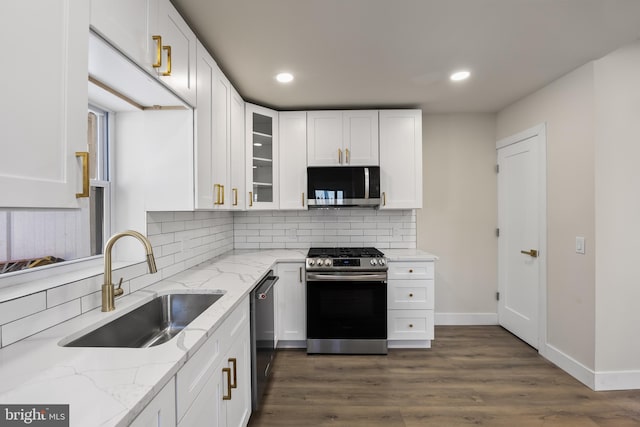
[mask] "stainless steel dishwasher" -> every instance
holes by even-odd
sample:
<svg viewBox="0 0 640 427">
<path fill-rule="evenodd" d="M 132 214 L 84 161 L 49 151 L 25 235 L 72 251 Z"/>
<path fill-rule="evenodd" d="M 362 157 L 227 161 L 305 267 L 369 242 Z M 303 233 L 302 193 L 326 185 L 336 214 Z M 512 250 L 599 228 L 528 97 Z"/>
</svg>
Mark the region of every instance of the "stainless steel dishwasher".
<svg viewBox="0 0 640 427">
<path fill-rule="evenodd" d="M 274 291 L 273 287 L 279 278 L 274 275 L 273 270 L 270 270 L 251 293 L 250 300 L 251 317 L 252 383 L 252 406 L 253 410 L 257 410 L 261 399 L 267 385 L 271 370 L 271 366 L 275 353 L 274 307 Z"/>
</svg>

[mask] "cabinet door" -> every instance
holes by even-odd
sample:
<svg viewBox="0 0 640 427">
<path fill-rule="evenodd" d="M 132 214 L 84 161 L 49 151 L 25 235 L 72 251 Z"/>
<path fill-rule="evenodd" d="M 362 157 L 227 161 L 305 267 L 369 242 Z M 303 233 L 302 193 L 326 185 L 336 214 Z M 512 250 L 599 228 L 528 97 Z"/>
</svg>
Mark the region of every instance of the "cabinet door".
<svg viewBox="0 0 640 427">
<path fill-rule="evenodd" d="M 383 201 L 380 209 L 405 209 L 422 208 L 422 116 L 420 110 L 384 110 L 379 112 L 380 130 L 380 155 L 381 189 Z"/>
<path fill-rule="evenodd" d="M 213 111 L 212 172 L 213 182 L 217 189 L 218 199 L 214 204 L 214 208 L 228 209 L 231 203 L 230 196 L 231 190 L 229 184 L 230 140 L 230 107 L 231 85 L 229 81 L 220 70 L 217 66 L 213 82 Z"/>
<path fill-rule="evenodd" d="M 343 120 L 341 111 L 309 111 L 307 114 L 307 166 L 337 166 L 342 165 L 345 159 L 345 155 L 342 142 L 343 138 Z"/>
<path fill-rule="evenodd" d="M 247 193 L 244 191 L 245 187 L 245 168 L 246 164 L 245 153 L 245 102 L 233 87 L 231 91 L 230 110 L 231 151 L 230 166 L 230 184 L 231 189 L 230 198 L 230 208 L 236 210 L 242 210 L 246 209 L 246 200 Z"/>
<path fill-rule="evenodd" d="M 246 130 L 247 176 L 248 210 L 261 209 L 277 209 L 279 200 L 278 171 L 279 162 L 278 155 L 278 112 L 251 104 L 246 104 Z"/>
<path fill-rule="evenodd" d="M 251 412 L 251 390 L 250 333 L 248 324 L 244 324 L 243 328 L 231 348 L 227 354 L 227 362 L 225 366 L 231 370 L 231 378 L 233 382 L 231 389 L 231 398 L 224 401 L 226 408 L 226 422 L 228 427 L 238 427 L 247 425 Z M 223 377 L 223 384 L 227 392 L 226 383 L 227 379 Z"/>
<path fill-rule="evenodd" d="M 0 69 L 0 80 L 4 83 L 0 100 L 0 116 L 2 137 L 0 161 L 0 190 L 2 207 L 75 208 L 79 206 L 75 193 L 81 193 L 83 184 L 81 160 L 74 153 L 87 150 L 87 115 L 88 97 L 87 92 L 89 4 L 83 0 L 52 1 L 48 0 L 8 0 L 0 2 L 0 15 L 3 21 L 0 31 L 0 35 L 4 41 L 2 54 L 6 61 Z"/>
<path fill-rule="evenodd" d="M 346 165 L 359 166 L 375 166 L 379 165 L 379 161 L 378 110 L 354 110 L 354 111 L 343 111 L 343 135 L 344 155 L 343 162 Z"/>
<path fill-rule="evenodd" d="M 277 294 L 276 329 L 280 347 L 304 347 L 306 338 L 306 294 L 304 274 L 304 263 L 279 263 L 277 269 L 279 280 L 276 285 L 277 287 Z"/>
<path fill-rule="evenodd" d="M 169 0 L 160 0 L 159 8 L 158 31 L 162 38 L 162 65 L 158 70 L 159 75 L 162 80 L 186 101 L 193 106 L 196 106 L 196 47 L 197 41 L 196 36 Z"/>
<path fill-rule="evenodd" d="M 196 109 L 196 135 L 195 144 L 196 180 L 195 184 L 196 196 L 196 209 L 212 209 L 219 194 L 214 186 L 213 169 L 213 121 L 214 99 L 213 83 L 215 78 L 217 66 L 213 59 L 199 42 L 197 48 L 197 91 L 198 105 Z"/>
<path fill-rule="evenodd" d="M 175 381 L 173 377 L 134 420 L 129 427 L 165 427 L 176 426 L 175 397 Z"/>
<path fill-rule="evenodd" d="M 222 370 L 223 365 L 221 364 L 215 368 L 213 373 L 206 380 L 200 392 L 193 402 L 192 405 L 178 424 L 179 427 L 206 426 L 209 427 L 223 427 L 227 426 L 226 413 L 224 405 L 223 397 L 226 390 L 226 375 Z"/>
<path fill-rule="evenodd" d="M 155 44 L 150 33 L 157 25 L 158 13 L 158 0 L 142 0 L 138 1 L 124 0 L 91 0 L 91 9 L 90 22 L 93 29 L 135 62 L 146 70 L 153 71 L 153 64 L 155 52 Z"/>
<path fill-rule="evenodd" d="M 280 163 L 282 166 L 280 169 L 280 209 L 303 210 L 307 208 L 306 191 L 307 183 L 306 160 L 307 137 L 306 127 L 307 125 L 305 112 L 279 112 L 280 140 Z"/>
</svg>

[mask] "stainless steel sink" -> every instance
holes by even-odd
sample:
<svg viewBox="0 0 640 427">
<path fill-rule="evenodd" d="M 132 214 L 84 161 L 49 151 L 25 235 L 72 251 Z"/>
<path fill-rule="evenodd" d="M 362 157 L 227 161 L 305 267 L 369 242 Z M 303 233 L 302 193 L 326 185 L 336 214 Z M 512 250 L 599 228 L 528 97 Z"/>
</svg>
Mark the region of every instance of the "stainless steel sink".
<svg viewBox="0 0 640 427">
<path fill-rule="evenodd" d="M 159 296 L 126 314 L 64 345 L 64 347 L 114 347 L 143 348 L 155 346 L 169 341 L 204 311 L 222 297 L 224 293 L 208 293 L 206 294 L 171 294 Z"/>
</svg>

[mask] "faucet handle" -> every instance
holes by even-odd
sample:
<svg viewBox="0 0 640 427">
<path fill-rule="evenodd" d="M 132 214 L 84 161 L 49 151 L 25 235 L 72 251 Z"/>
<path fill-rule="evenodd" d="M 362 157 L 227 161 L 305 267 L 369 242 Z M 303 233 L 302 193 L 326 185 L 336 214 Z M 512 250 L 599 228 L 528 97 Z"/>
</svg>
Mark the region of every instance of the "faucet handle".
<svg viewBox="0 0 640 427">
<path fill-rule="evenodd" d="M 114 290 L 114 297 L 123 295 L 124 291 L 121 287 L 122 286 L 123 278 L 121 277 L 119 281 L 118 287 L 115 289 Z"/>
</svg>

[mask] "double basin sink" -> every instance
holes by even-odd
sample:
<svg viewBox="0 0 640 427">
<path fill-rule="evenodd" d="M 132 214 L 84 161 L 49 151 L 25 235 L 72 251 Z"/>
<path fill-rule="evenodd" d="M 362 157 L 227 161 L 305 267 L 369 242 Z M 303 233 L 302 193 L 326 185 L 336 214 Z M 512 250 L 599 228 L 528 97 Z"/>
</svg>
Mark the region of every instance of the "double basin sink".
<svg viewBox="0 0 640 427">
<path fill-rule="evenodd" d="M 86 334 L 63 345 L 65 347 L 109 347 L 144 348 L 156 346 L 166 342 L 173 338 L 203 312 L 223 296 L 224 292 L 216 293 L 176 293 L 158 296 L 144 304 L 100 327 Z"/>
</svg>

